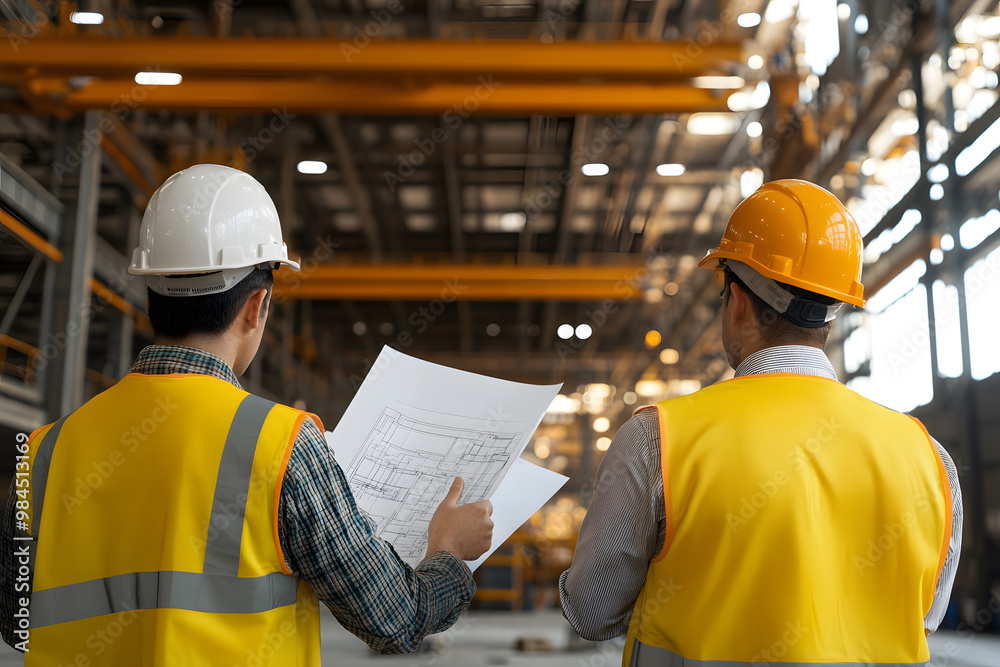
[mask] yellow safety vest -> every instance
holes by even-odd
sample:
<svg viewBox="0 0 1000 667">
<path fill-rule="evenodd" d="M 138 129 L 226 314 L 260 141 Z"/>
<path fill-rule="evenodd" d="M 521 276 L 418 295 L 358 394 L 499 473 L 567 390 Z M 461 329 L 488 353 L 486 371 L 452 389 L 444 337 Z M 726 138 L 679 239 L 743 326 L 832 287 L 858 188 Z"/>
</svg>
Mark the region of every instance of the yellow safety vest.
<svg viewBox="0 0 1000 667">
<path fill-rule="evenodd" d="M 923 625 L 948 548 L 952 517 L 950 485 L 937 449 L 919 422 L 871 402 L 835 381 L 805 375 L 771 374 L 741 377 L 656 405 L 661 431 L 661 455 L 667 525 L 664 549 L 653 559 L 631 617 L 623 661 L 626 667 L 735 667 L 742 664 L 816 665 L 921 665 L 930 659 Z"/>
<path fill-rule="evenodd" d="M 25 665 L 109 665 L 130 667 L 320 665 L 319 607 L 313 590 L 288 571 L 278 539 L 278 498 L 291 447 L 304 421 L 312 415 L 256 397 L 220 379 L 199 374 L 129 375 L 70 415 L 33 433 L 29 441 L 30 487 L 27 534 L 34 536 L 30 635 Z"/>
</svg>

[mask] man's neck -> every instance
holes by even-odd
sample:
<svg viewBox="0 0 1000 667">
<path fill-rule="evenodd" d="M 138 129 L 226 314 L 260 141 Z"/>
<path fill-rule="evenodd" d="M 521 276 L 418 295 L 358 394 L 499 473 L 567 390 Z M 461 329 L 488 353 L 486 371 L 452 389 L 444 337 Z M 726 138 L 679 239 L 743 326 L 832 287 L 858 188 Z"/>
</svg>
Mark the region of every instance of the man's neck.
<svg viewBox="0 0 1000 667">
<path fill-rule="evenodd" d="M 176 339 L 159 336 L 154 341 L 155 345 L 181 346 L 199 349 L 222 359 L 235 372 L 237 353 L 237 346 L 225 336 L 212 336 L 193 334 L 182 338 Z"/>
<path fill-rule="evenodd" d="M 754 354 L 763 350 L 777 347 L 790 346 L 797 346 L 814 348 L 825 354 L 825 347 L 813 343 L 800 340 L 778 340 L 769 342 L 757 341 L 752 345 L 748 343 L 744 348 L 745 352 L 734 368 L 738 368 L 741 363 Z"/>
</svg>

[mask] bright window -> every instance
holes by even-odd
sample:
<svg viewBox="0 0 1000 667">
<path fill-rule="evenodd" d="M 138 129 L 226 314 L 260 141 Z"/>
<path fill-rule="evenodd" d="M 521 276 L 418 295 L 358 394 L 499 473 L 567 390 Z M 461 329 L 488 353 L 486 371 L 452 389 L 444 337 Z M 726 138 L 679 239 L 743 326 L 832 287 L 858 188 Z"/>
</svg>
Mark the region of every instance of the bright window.
<svg viewBox="0 0 1000 667">
<path fill-rule="evenodd" d="M 850 333 L 844 342 L 844 362 L 845 370 L 849 373 L 853 373 L 859 369 L 864 363 L 870 360 L 871 348 L 871 340 L 870 331 L 865 327 L 859 327 Z"/>
<path fill-rule="evenodd" d="M 975 248 L 1000 227 L 1000 212 L 996 209 L 992 209 L 981 217 L 975 218 L 971 218 L 961 225 L 959 232 L 959 241 L 963 248 L 970 249 Z"/>
<path fill-rule="evenodd" d="M 869 300 L 869 308 L 874 311 L 869 318 L 871 345 L 871 376 L 851 379 L 849 386 L 872 400 L 896 410 L 907 412 L 927 403 L 933 398 L 933 386 L 926 287 L 919 280 L 926 270 L 926 264 L 918 259 Z"/>
<path fill-rule="evenodd" d="M 953 285 L 948 285 L 939 279 L 933 283 L 932 290 L 934 303 L 936 344 L 938 359 L 938 371 L 941 376 L 954 378 L 961 376 L 963 369 L 960 318 L 958 299 L 958 289 Z"/>
<path fill-rule="evenodd" d="M 996 343 L 996 333 L 1000 327 L 1000 310 L 996 304 L 1000 304 L 1000 248 L 997 248 L 969 268 L 965 274 L 965 283 L 971 358 L 971 374 L 974 379 L 983 379 L 1000 370 L 1000 347 Z"/>
</svg>

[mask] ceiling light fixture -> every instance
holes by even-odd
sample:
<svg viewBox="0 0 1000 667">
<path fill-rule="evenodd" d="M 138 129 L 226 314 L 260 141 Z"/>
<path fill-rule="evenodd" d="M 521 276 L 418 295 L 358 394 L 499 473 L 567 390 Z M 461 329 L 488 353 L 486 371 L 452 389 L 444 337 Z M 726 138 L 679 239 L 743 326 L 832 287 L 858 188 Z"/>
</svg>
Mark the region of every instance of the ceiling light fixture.
<svg viewBox="0 0 1000 667">
<path fill-rule="evenodd" d="M 589 163 L 583 165 L 581 169 L 582 173 L 587 176 L 601 176 L 609 174 L 610 169 L 608 165 L 603 163 Z"/>
<path fill-rule="evenodd" d="M 656 169 L 656 173 L 661 176 L 669 177 L 676 176 L 680 176 L 684 174 L 687 168 L 683 164 L 671 163 L 665 163 L 657 166 Z"/>
<path fill-rule="evenodd" d="M 182 81 L 182 75 L 178 73 L 162 72 L 140 72 L 135 75 L 135 82 L 140 85 L 179 85 Z"/>
<path fill-rule="evenodd" d="M 70 15 L 70 22 L 80 25 L 101 25 L 105 19 L 101 13 L 93 12 L 72 12 Z"/>
<path fill-rule="evenodd" d="M 742 77 L 736 76 L 699 76 L 691 79 L 691 84 L 695 87 L 705 89 L 732 89 L 734 90 L 742 88 L 746 82 Z"/>
<path fill-rule="evenodd" d="M 695 113 L 690 116 L 687 125 L 688 132 L 693 135 L 714 136 L 733 134 L 739 129 L 741 122 L 737 115 L 729 113 L 706 113 Z"/>
</svg>

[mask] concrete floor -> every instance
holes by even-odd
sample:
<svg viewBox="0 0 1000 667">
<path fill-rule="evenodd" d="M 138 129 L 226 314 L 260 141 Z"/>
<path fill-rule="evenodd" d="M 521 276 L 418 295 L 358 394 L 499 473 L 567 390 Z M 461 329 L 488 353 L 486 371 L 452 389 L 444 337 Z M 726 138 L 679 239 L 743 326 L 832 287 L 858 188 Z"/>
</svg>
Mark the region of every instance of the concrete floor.
<svg viewBox="0 0 1000 667">
<path fill-rule="evenodd" d="M 529 667 L 610 667 L 620 664 L 622 641 L 594 644 L 576 639 L 566 623 L 557 612 L 522 614 L 498 613 L 468 613 L 448 632 L 429 638 L 421 652 L 403 656 L 381 656 L 373 654 L 362 642 L 342 629 L 324 608 L 323 621 L 323 664 L 340 667 L 371 667 L 379 665 L 402 667 L 481 667 L 492 666 Z M 1000 636 L 972 636 L 942 631 L 931 636 L 932 667 L 997 667 L 1000 663 Z M 512 650 L 517 638 L 526 636 L 546 639 L 553 647 L 553 652 L 528 654 Z M 23 665 L 22 655 L 0 642 L 0 667 Z"/>
</svg>

